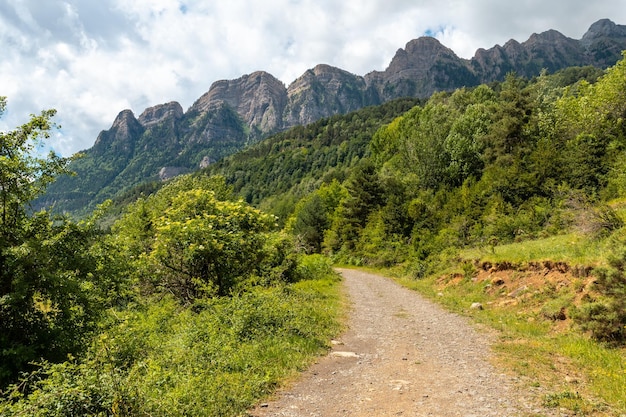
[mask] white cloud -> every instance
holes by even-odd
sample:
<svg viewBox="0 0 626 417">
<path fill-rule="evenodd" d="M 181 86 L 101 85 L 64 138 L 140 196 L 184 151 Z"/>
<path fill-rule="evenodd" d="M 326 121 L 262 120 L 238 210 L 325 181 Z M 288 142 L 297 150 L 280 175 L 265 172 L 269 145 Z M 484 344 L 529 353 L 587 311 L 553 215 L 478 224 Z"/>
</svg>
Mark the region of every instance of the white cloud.
<svg viewBox="0 0 626 417">
<path fill-rule="evenodd" d="M 119 111 L 130 107 L 137 115 L 149 106 L 177 99 L 186 108 L 217 80 L 234 78 L 258 70 L 267 70 L 287 84 L 318 63 L 330 64 L 361 75 L 373 70 L 384 70 L 396 51 L 410 40 L 430 32 L 460 56 L 470 58 L 478 47 L 489 48 L 513 38 L 523 42 L 534 32 L 555 29 L 579 39 L 593 21 L 606 17 L 626 25 L 626 10 L 620 0 L 601 0 L 593 2 L 578 0 L 520 0 L 515 2 L 443 0 L 437 2 L 418 0 L 270 0 L 263 2 L 240 0 L 202 2 L 191 0 L 102 0 L 95 2 L 87 0 L 8 0 L 0 4 L 0 44 L 4 53 L 0 64 L 0 95 L 8 95 L 8 111 L 0 121 L 0 129 L 7 130 L 25 121 L 29 113 L 36 113 L 46 108 L 58 108 L 57 120 L 64 128 L 54 136 L 51 146 L 66 155 L 92 146 L 99 131 L 108 128 Z"/>
</svg>

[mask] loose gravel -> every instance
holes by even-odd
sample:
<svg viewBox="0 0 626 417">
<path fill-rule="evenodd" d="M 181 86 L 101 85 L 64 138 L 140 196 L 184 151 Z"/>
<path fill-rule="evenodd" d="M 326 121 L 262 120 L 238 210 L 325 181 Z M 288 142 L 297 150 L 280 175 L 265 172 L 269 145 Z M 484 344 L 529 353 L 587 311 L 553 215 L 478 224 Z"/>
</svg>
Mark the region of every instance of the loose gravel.
<svg viewBox="0 0 626 417">
<path fill-rule="evenodd" d="M 277 394 L 273 401 L 261 404 L 248 414 L 255 417 L 278 416 L 381 416 L 460 416 L 464 417 L 551 416 L 556 410 L 541 410 L 532 394 L 524 390 L 514 376 L 509 376 L 494 368 L 490 361 L 492 337 L 486 332 L 480 331 L 463 317 L 444 311 L 441 307 L 387 278 L 355 270 L 340 269 L 351 305 L 347 332 L 334 342 L 332 351 L 302 375 L 298 381 Z"/>
</svg>

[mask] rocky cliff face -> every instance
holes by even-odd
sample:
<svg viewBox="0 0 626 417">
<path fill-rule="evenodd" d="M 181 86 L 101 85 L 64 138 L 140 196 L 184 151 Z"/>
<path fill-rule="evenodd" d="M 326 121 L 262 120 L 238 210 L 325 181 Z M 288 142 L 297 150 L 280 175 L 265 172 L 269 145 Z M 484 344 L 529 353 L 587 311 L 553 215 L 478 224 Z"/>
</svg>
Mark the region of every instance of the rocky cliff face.
<svg viewBox="0 0 626 417">
<path fill-rule="evenodd" d="M 242 119 L 246 125 L 257 131 L 266 133 L 278 131 L 283 128 L 282 116 L 288 100 L 286 88 L 283 83 L 267 72 L 259 71 L 249 75 L 245 75 L 235 80 L 223 80 L 213 83 L 209 90 L 194 103 L 190 110 L 201 114 L 217 110 L 225 106 L 232 108 Z"/>
<path fill-rule="evenodd" d="M 364 78 L 332 66 L 326 65 L 317 65 L 316 67 L 307 71 L 287 88 L 288 102 L 283 115 L 284 126 L 292 126 L 310 123 L 333 114 L 344 113 L 356 110 L 372 103 L 366 92 L 366 83 Z"/>
<path fill-rule="evenodd" d="M 93 152 L 101 154 L 109 153 L 122 154 L 124 155 L 132 153 L 137 140 L 144 133 L 144 128 L 135 117 L 131 110 L 122 110 L 118 115 L 109 130 L 101 132 L 96 140 L 93 148 Z"/>
<path fill-rule="evenodd" d="M 621 51 L 626 49 L 626 27 L 604 19 L 593 24 L 581 40 L 571 39 L 554 30 L 532 35 L 527 41 L 520 43 L 514 40 L 488 49 L 479 49 L 471 60 L 461 59 L 451 50 L 432 37 L 422 37 L 408 42 L 404 49 L 398 49 L 387 69 L 359 76 L 328 65 L 319 65 L 307 71 L 287 87 L 268 72 L 259 71 L 233 80 L 216 81 L 185 113 L 178 103 L 173 102 L 148 108 L 135 120 L 129 111 L 122 112 L 109 131 L 102 132 L 94 147 L 101 147 L 100 142 L 116 142 L 116 137 L 126 131 L 141 135 L 142 129 L 159 129 L 175 136 L 178 142 L 243 144 L 256 141 L 266 135 L 297 125 L 306 124 L 337 113 L 344 113 L 404 96 L 427 97 L 435 92 L 500 80 L 509 72 L 513 71 L 522 76 L 531 77 L 546 69 L 551 72 L 570 66 L 592 65 L 600 67 L 611 65 L 621 58 Z M 210 159 L 215 160 L 217 155 L 209 155 Z"/>
<path fill-rule="evenodd" d="M 622 51 L 626 49 L 626 25 L 617 25 L 613 22 L 607 19 L 602 19 L 592 25 L 580 41 L 592 62 L 601 67 L 606 67 L 615 64 L 615 57 L 619 57 Z"/>
<path fill-rule="evenodd" d="M 369 86 L 375 90 L 381 102 L 400 97 L 409 96 L 426 97 L 437 91 L 457 88 L 459 84 L 466 85 L 477 85 L 477 77 L 473 74 L 467 61 L 460 58 L 451 50 L 432 37 L 422 37 L 409 42 L 404 49 L 398 50 L 387 69 L 383 72 L 374 72 L 367 74 L 365 78 Z"/>
<path fill-rule="evenodd" d="M 540 34 L 533 34 L 526 42 L 520 43 L 514 40 L 510 40 L 503 46 L 498 45 L 488 50 L 479 49 L 470 62 L 473 71 L 481 83 L 501 79 L 509 72 L 513 71 L 522 76 L 530 77 L 537 75 L 543 69 L 553 72 L 566 67 L 589 65 L 594 64 L 589 59 L 585 50 L 580 41 L 568 38 L 556 31 L 551 30 Z"/>
<path fill-rule="evenodd" d="M 139 116 L 138 121 L 144 128 L 149 128 L 164 123 L 171 125 L 173 125 L 183 117 L 184 113 L 181 105 L 177 102 L 172 102 L 155 106 L 148 108 Z"/>
<path fill-rule="evenodd" d="M 399 49 L 386 69 L 361 76 L 327 65 L 319 65 L 307 71 L 287 87 L 268 72 L 259 71 L 233 80 L 216 81 L 185 113 L 179 103 L 173 102 L 148 108 L 137 119 L 130 110 L 121 111 L 110 129 L 100 133 L 92 149 L 85 151 L 86 157 L 76 161 L 72 167 L 80 175 L 59 181 L 50 187 L 46 201 L 68 201 L 67 190 L 73 190 L 74 202 L 70 204 L 72 211 L 79 205 L 97 203 L 128 187 L 147 180 L 157 180 L 204 166 L 270 134 L 297 125 L 306 124 L 334 114 L 344 113 L 404 96 L 427 97 L 437 91 L 468 87 L 503 79 L 511 71 L 526 77 L 536 76 L 544 68 L 552 72 L 570 66 L 592 65 L 603 68 L 612 65 L 621 58 L 621 51 L 626 49 L 626 27 L 604 19 L 593 24 L 581 40 L 571 39 L 554 30 L 532 35 L 525 43 L 511 40 L 504 45 L 478 50 L 471 60 L 462 59 L 434 38 L 422 37 L 408 42 L 404 49 Z"/>
</svg>

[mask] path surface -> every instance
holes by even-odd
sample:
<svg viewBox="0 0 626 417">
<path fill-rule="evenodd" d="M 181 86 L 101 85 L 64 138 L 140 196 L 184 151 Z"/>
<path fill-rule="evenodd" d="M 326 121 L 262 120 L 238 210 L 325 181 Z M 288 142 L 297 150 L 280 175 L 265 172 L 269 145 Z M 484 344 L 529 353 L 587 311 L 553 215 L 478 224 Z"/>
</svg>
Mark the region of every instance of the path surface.
<svg viewBox="0 0 626 417">
<path fill-rule="evenodd" d="M 358 271 L 341 270 L 351 305 L 349 328 L 327 357 L 323 358 L 303 375 L 299 382 L 279 393 L 274 401 L 263 404 L 250 412 L 250 416 L 318 416 L 322 417 L 343 416 L 439 416 L 486 417 L 521 416 L 537 413 L 547 415 L 546 411 L 531 407 L 512 379 L 498 372 L 489 362 L 489 337 L 477 331 L 463 318 L 445 311 L 435 304 L 383 277 Z"/>
</svg>

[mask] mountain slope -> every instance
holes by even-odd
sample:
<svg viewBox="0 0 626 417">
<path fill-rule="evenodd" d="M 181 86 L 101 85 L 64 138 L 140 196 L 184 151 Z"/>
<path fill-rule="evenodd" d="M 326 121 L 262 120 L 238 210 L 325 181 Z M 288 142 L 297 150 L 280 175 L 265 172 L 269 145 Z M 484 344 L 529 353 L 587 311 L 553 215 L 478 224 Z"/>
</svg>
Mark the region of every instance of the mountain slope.
<svg viewBox="0 0 626 417">
<path fill-rule="evenodd" d="M 435 92 L 501 80 L 512 70 L 525 77 L 535 76 L 544 68 L 552 72 L 565 67 L 591 65 L 601 68 L 614 64 L 620 57 L 621 50 L 626 49 L 626 27 L 604 19 L 593 24 L 581 40 L 570 39 L 553 30 L 533 35 L 525 42 L 510 41 L 487 50 L 479 49 L 471 60 L 462 59 L 434 38 L 423 37 L 408 42 L 404 49 L 399 49 L 386 69 L 361 76 L 327 65 L 319 65 L 307 71 L 287 87 L 268 72 L 259 71 L 233 80 L 216 81 L 186 112 L 175 102 L 155 106 L 147 109 L 137 118 L 127 109 L 120 113 L 109 130 L 101 132 L 93 147 L 83 152 L 84 157 L 73 163 L 71 168 L 79 175 L 60 179 L 37 204 L 41 207 L 54 204 L 57 210 L 85 214 L 98 203 L 142 182 L 166 179 L 180 173 L 201 168 L 269 135 L 291 127 L 310 123 L 325 117 L 349 112 L 405 96 L 424 98 Z"/>
</svg>

